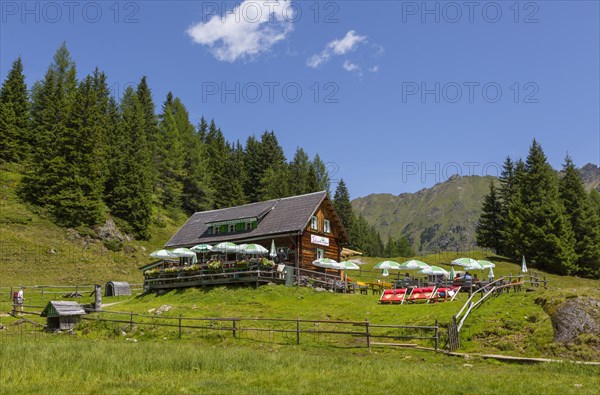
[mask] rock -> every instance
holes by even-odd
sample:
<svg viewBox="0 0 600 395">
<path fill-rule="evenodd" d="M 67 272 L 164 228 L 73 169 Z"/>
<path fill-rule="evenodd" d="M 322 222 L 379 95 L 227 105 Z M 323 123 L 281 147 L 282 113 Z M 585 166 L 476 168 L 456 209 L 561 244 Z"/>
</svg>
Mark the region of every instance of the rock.
<svg viewBox="0 0 600 395">
<path fill-rule="evenodd" d="M 170 305 L 161 305 L 154 313 L 157 315 L 159 315 L 172 309 L 174 307 Z"/>
<path fill-rule="evenodd" d="M 125 341 L 127 341 L 134 342 L 134 343 L 138 341 L 137 339 L 133 338 L 126 338 Z"/>
<path fill-rule="evenodd" d="M 587 333 L 592 334 L 596 334 L 600 333 L 600 301 L 592 298 L 581 297 L 581 298 L 570 299 L 559 306 L 551 317 L 555 341 L 565 343 L 573 342 L 579 335 Z"/>
<path fill-rule="evenodd" d="M 323 288 L 319 287 L 315 287 L 317 288 L 314 288 L 315 292 L 327 292 L 327 290 Z"/>
<path fill-rule="evenodd" d="M 110 239 L 117 240 L 120 242 L 126 241 L 130 241 L 131 239 L 130 237 L 121 233 L 112 219 L 108 219 L 103 226 L 95 228 L 99 238 L 103 240 Z"/>
</svg>

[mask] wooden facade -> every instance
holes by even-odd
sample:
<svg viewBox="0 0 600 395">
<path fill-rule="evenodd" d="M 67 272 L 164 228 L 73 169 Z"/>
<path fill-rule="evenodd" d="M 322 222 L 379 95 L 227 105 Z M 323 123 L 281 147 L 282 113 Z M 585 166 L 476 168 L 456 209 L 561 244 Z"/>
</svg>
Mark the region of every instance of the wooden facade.
<svg viewBox="0 0 600 395">
<path fill-rule="evenodd" d="M 341 258 L 342 242 L 345 238 L 344 230 L 329 199 L 325 199 L 317 209 L 314 215 L 316 218 L 316 230 L 312 219 L 304 229 L 300 239 L 299 249 L 300 253 L 300 258 L 299 267 L 312 270 L 324 270 L 317 267 L 312 264 L 319 256 L 319 249 L 324 253 L 322 257 L 333 259 L 339 262 Z M 325 222 L 329 220 L 329 231 L 325 231 Z"/>
<path fill-rule="evenodd" d="M 178 232 L 166 243 L 165 248 L 188 247 L 203 243 L 214 245 L 221 242 L 246 243 L 256 243 L 270 250 L 273 240 L 278 251 L 282 248 L 286 254 L 285 263 L 291 266 L 323 272 L 325 270 L 311 265 L 320 255 L 340 262 L 342 246 L 348 242 L 348 236 L 326 192 L 322 191 L 309 194 L 289 197 L 223 209 L 195 213 Z M 205 256 L 197 255 L 201 261 L 214 255 L 210 253 Z M 252 223 L 249 227 L 238 225 L 244 222 Z M 229 232 L 220 224 L 228 224 Z M 215 226 L 220 228 L 215 233 Z"/>
</svg>

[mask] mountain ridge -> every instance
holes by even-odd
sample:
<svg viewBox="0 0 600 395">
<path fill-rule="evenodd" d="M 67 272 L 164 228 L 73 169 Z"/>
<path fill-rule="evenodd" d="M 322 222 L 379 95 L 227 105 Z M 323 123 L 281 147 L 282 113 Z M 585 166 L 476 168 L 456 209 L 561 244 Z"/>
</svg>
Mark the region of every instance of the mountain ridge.
<svg viewBox="0 0 600 395">
<path fill-rule="evenodd" d="M 390 236 L 398 238 L 404 235 L 410 239 L 416 250 L 423 252 L 454 251 L 465 251 L 475 248 L 475 231 L 484 198 L 489 192 L 490 181 L 498 182 L 498 178 L 493 176 L 467 176 L 453 175 L 446 180 L 413 193 L 403 193 L 396 195 L 389 193 L 375 193 L 352 200 L 352 205 L 356 212 L 362 214 L 369 223 L 377 227 L 385 241 Z M 594 188 L 600 191 L 600 167 L 589 163 L 578 169 L 588 191 Z"/>
</svg>

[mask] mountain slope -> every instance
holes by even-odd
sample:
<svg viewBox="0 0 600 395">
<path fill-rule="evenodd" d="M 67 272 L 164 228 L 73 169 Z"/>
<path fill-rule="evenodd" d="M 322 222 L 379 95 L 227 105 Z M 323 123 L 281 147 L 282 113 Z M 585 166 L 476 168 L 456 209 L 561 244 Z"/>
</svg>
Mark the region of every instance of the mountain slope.
<svg viewBox="0 0 600 395">
<path fill-rule="evenodd" d="M 415 193 L 407 193 L 396 196 L 389 194 L 374 194 L 352 201 L 354 209 L 364 215 L 368 222 L 374 224 L 380 231 L 384 240 L 390 235 L 397 238 L 401 235 L 409 236 L 417 250 L 425 251 L 454 250 L 466 250 L 473 248 L 475 227 L 481 212 L 481 207 L 483 199 L 489 190 L 489 183 L 495 177 L 465 176 L 452 176 L 447 180 L 432 187 L 423 189 Z"/>
<path fill-rule="evenodd" d="M 391 194 L 372 194 L 352 201 L 353 208 L 358 212 L 362 213 L 368 222 L 376 226 L 385 240 L 390 235 L 395 238 L 406 235 L 413 241 L 413 245 L 417 250 L 426 252 L 447 251 L 466 251 L 475 247 L 475 230 L 481 211 L 483 199 L 489 192 L 489 183 L 496 177 L 467 176 L 463 177 L 456 175 L 443 182 L 414 193 L 407 193 L 396 196 Z M 579 170 L 587 191 L 595 188 L 600 191 L 600 168 L 594 164 L 588 163 Z"/>
</svg>

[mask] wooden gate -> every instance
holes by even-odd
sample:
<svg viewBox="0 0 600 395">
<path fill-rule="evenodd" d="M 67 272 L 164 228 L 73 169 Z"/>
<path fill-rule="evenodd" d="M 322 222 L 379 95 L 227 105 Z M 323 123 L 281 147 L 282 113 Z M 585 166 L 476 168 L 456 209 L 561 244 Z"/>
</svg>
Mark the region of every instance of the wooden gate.
<svg viewBox="0 0 600 395">
<path fill-rule="evenodd" d="M 450 351 L 454 351 L 460 347 L 460 342 L 458 326 L 456 321 L 456 317 L 452 317 L 452 321 L 448 326 L 448 348 Z"/>
</svg>

